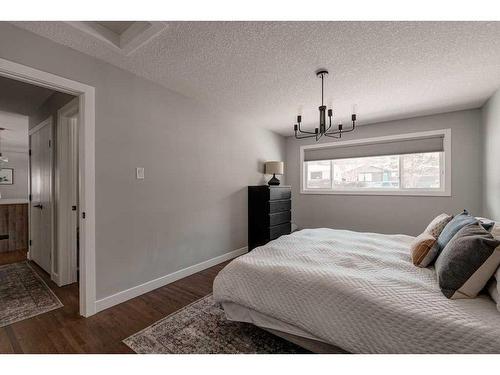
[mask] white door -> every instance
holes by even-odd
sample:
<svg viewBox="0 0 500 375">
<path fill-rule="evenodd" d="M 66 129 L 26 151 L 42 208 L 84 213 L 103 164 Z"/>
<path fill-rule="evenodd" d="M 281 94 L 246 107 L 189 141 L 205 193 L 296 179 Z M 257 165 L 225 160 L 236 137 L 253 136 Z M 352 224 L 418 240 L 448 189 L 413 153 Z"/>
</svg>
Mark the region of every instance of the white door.
<svg viewBox="0 0 500 375">
<path fill-rule="evenodd" d="M 36 130 L 30 134 L 30 148 L 31 152 L 30 161 L 30 183 L 31 191 L 30 214 L 30 259 L 35 262 L 48 273 L 52 275 L 52 199 L 51 195 L 52 169 L 52 155 L 51 151 L 52 135 L 52 118 L 49 118 L 35 128 Z"/>
</svg>

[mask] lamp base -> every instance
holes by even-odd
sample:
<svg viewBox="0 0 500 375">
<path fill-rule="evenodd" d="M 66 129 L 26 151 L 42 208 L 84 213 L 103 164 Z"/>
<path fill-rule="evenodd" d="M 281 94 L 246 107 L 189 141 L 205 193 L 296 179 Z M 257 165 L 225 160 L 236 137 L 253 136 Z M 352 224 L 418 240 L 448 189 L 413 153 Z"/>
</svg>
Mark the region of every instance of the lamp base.
<svg viewBox="0 0 500 375">
<path fill-rule="evenodd" d="M 274 173 L 273 176 L 268 182 L 268 185 L 271 186 L 275 186 L 280 185 L 280 180 L 277 178 L 276 177 Z"/>
</svg>

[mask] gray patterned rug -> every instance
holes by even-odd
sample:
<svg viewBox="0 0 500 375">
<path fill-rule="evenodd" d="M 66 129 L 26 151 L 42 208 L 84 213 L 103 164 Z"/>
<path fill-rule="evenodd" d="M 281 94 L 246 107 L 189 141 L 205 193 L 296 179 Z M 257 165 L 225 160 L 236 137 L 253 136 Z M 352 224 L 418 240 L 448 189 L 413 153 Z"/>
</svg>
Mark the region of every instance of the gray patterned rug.
<svg viewBox="0 0 500 375">
<path fill-rule="evenodd" d="M 21 262 L 0 266 L 0 327 L 2 327 L 64 306 L 41 278 L 30 266 L 27 262 Z"/>
<path fill-rule="evenodd" d="M 223 309 L 213 301 L 211 294 L 164 318 L 143 330 L 122 341 L 137 353 L 144 354 L 241 354 L 246 353 L 250 354 L 263 353 L 273 354 L 278 353 L 307 353 L 307 351 L 250 324 L 227 321 Z"/>
</svg>

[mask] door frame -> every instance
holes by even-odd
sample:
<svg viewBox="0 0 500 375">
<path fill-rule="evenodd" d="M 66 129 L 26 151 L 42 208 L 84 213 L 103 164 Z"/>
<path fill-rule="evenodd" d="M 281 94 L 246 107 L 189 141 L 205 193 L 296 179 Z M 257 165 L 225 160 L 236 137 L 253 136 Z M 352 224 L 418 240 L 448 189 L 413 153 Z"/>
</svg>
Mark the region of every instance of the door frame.
<svg viewBox="0 0 500 375">
<path fill-rule="evenodd" d="M 71 206 L 76 205 L 76 220 L 78 220 L 79 210 L 79 202 L 72 202 L 71 197 L 64 188 L 64 184 L 67 183 L 69 177 L 71 182 L 69 187 L 73 188 L 75 185 L 78 191 L 78 178 L 74 176 L 73 169 L 67 166 L 76 166 L 78 169 L 78 156 L 74 136 L 68 128 L 72 125 L 73 118 L 79 113 L 78 98 L 75 98 L 57 111 L 57 119 L 55 123 L 56 133 L 56 163 L 54 184 L 55 208 L 56 212 L 55 231 L 56 245 L 54 249 L 57 254 L 57 283 L 59 286 L 71 284 L 77 281 L 77 254 L 73 252 L 73 246 L 77 247 L 77 234 L 76 230 L 78 226 L 75 222 L 74 211 Z M 67 155 L 70 150 L 72 155 L 67 159 L 61 156 L 62 154 Z M 67 165 L 63 172 L 62 165 Z M 69 171 L 72 176 L 67 176 Z M 78 122 L 76 126 L 78 130 Z M 64 183 L 60 180 L 64 179 Z"/>
<path fill-rule="evenodd" d="M 50 236 L 51 240 L 50 253 L 50 274 L 51 280 L 56 281 L 58 280 L 58 275 L 55 271 L 55 255 L 54 257 L 55 245 L 54 241 L 55 239 L 55 234 L 54 195 L 54 185 L 53 181 L 54 171 L 54 149 L 53 144 L 49 147 L 50 161 L 50 178 L 49 187 L 50 211 L 51 231 Z M 33 128 L 28 131 L 30 155 L 29 156 L 29 164 L 28 168 L 29 174 L 29 195 L 30 193 L 28 216 L 28 233 L 29 231 L 28 259 L 31 259 L 32 221 L 32 217 L 31 213 L 32 207 L 32 190 L 31 192 L 32 184 L 31 173 L 32 167 L 31 140 L 31 136 L 44 127 L 49 126 L 49 131 L 50 135 L 49 138 L 51 143 L 53 143 L 53 117 L 49 116 L 48 118 L 38 124 Z"/>
<path fill-rule="evenodd" d="M 79 194 L 81 213 L 79 218 L 80 234 L 80 250 L 79 299 L 80 315 L 85 316 L 90 316 L 96 313 L 96 284 L 95 239 L 95 88 L 85 84 L 4 59 L 0 58 L 0 75 L 5 77 L 77 96 L 79 100 L 79 175 L 80 183 Z"/>
</svg>

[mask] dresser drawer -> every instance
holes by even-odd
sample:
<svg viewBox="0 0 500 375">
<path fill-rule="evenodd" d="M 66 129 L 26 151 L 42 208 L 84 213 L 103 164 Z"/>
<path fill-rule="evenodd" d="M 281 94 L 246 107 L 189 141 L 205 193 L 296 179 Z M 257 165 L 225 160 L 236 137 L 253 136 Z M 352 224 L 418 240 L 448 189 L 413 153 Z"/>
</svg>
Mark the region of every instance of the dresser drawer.
<svg viewBox="0 0 500 375">
<path fill-rule="evenodd" d="M 269 209 L 269 213 L 271 214 L 286 211 L 290 211 L 291 209 L 291 202 L 288 198 L 288 200 L 268 201 Z"/>
<path fill-rule="evenodd" d="M 271 201 L 276 200 L 290 199 L 291 197 L 291 189 L 289 188 L 271 188 L 269 192 L 269 198 Z"/>
<path fill-rule="evenodd" d="M 269 236 L 270 240 L 274 240 L 282 235 L 290 234 L 291 232 L 291 223 L 287 223 L 279 225 L 273 226 L 269 228 Z"/>
<path fill-rule="evenodd" d="M 291 212 L 289 211 L 285 211 L 283 212 L 275 213 L 269 215 L 269 225 L 272 226 L 290 222 L 291 220 Z"/>
</svg>

